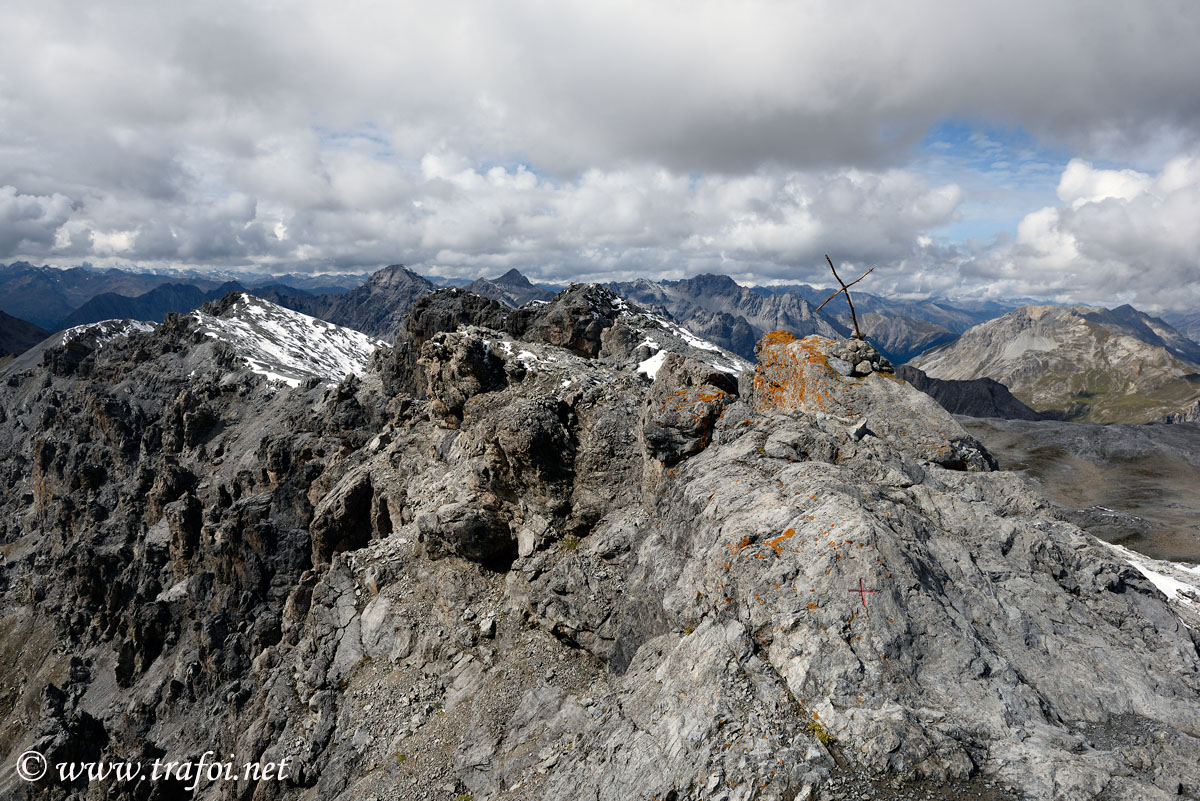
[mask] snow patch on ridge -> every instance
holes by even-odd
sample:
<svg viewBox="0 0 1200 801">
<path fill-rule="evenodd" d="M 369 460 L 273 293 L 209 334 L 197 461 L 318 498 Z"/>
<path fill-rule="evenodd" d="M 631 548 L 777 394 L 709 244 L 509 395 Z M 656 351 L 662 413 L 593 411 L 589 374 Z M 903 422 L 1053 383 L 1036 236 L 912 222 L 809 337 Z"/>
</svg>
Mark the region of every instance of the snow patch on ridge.
<svg viewBox="0 0 1200 801">
<path fill-rule="evenodd" d="M 1131 565 L 1165 595 L 1171 604 L 1187 608 L 1192 611 L 1200 612 L 1200 567 L 1173 562 L 1152 559 L 1115 544 L 1104 543 Z"/>
<path fill-rule="evenodd" d="M 243 293 L 226 316 L 215 316 L 202 311 L 192 312 L 205 336 L 229 343 L 239 353 L 250 371 L 296 388 L 305 380 L 315 377 L 329 384 L 337 384 L 349 374 L 363 375 L 368 359 L 376 348 L 387 344 L 383 341 L 276 305 Z"/>
<path fill-rule="evenodd" d="M 660 328 L 659 333 L 640 329 L 644 339 L 637 347 L 649 347 L 657 350 L 655 354 L 638 365 L 637 372 L 646 374 L 653 378 L 654 374 L 647 371 L 651 368 L 656 372 L 669 350 L 659 350 L 661 346 L 655 337 L 663 340 L 662 333 L 679 341 L 685 346 L 711 355 L 692 354 L 719 371 L 733 375 L 752 369 L 749 363 L 709 341 L 697 336 L 685 328 L 656 315 L 645 315 L 652 323 Z"/>
<path fill-rule="evenodd" d="M 666 358 L 670 351 L 665 350 L 661 350 L 640 363 L 637 368 L 636 373 L 647 375 L 651 380 L 655 379 L 658 371 L 662 366 Z"/>
<path fill-rule="evenodd" d="M 715 344 L 701 338 L 684 328 L 663 318 L 653 315 L 648 315 L 653 321 L 670 333 L 681 339 L 690 346 L 700 350 L 720 352 L 721 348 Z"/>
<path fill-rule="evenodd" d="M 152 331 L 156 327 L 156 323 L 125 319 L 121 320 L 113 319 L 71 327 L 63 332 L 62 345 L 85 336 L 93 337 L 98 348 L 119 337 L 127 336 L 133 333 L 142 333 Z"/>
</svg>

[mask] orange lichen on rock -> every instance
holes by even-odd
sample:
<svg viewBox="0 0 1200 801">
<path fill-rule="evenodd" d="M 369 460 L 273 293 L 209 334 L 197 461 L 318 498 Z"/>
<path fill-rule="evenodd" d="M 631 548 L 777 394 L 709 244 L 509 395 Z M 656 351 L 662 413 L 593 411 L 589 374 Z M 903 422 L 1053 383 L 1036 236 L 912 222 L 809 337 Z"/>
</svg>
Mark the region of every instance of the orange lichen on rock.
<svg viewBox="0 0 1200 801">
<path fill-rule="evenodd" d="M 781 555 L 783 548 L 783 541 L 790 539 L 796 534 L 794 528 L 788 528 L 783 534 L 768 541 L 769 547 L 775 552 L 776 556 Z"/>
<path fill-rule="evenodd" d="M 815 335 L 798 340 L 785 332 L 776 332 L 763 338 L 756 349 L 759 361 L 754 376 L 755 402 L 760 409 L 773 410 L 807 409 L 829 409 L 839 375 L 829 366 L 826 350 L 830 341 Z"/>
<path fill-rule="evenodd" d="M 705 403 L 710 403 L 726 399 L 729 397 L 727 393 L 721 390 L 705 386 L 697 389 L 696 394 L 698 400 Z"/>
<path fill-rule="evenodd" d="M 797 341 L 797 337 L 788 331 L 782 330 L 777 330 L 766 334 L 761 338 L 757 344 L 758 349 L 764 349 L 782 344 L 787 344 Z"/>
</svg>

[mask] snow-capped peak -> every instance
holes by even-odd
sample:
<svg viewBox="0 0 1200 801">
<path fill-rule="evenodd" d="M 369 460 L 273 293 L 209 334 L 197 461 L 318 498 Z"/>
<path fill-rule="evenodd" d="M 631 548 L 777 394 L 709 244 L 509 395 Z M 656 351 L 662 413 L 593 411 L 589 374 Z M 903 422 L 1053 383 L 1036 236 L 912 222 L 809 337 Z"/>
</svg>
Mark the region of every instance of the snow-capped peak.
<svg viewBox="0 0 1200 801">
<path fill-rule="evenodd" d="M 229 343 L 240 354 L 251 371 L 295 388 L 306 379 L 314 377 L 335 385 L 349 374 L 363 375 L 371 353 L 386 343 L 361 333 L 296 312 L 247 294 L 242 294 L 220 317 L 200 310 L 192 313 L 206 336 Z"/>
<path fill-rule="evenodd" d="M 119 337 L 127 336 L 131 334 L 151 331 L 156 327 L 156 323 L 125 319 L 112 319 L 76 326 L 63 331 L 61 343 L 65 344 L 80 338 L 90 338 L 98 348 Z"/>
</svg>

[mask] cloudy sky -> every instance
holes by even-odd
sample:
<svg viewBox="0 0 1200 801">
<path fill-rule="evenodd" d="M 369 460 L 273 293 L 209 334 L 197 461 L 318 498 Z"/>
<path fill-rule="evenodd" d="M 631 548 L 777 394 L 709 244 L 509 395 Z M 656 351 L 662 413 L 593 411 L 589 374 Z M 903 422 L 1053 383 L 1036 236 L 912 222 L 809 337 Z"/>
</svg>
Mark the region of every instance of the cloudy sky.
<svg viewBox="0 0 1200 801">
<path fill-rule="evenodd" d="M 662 278 L 722 271 L 745 283 L 826 282 L 823 252 L 854 268 L 876 266 L 872 291 L 1128 302 L 1156 311 L 1200 307 L 1200 6 L 1191 0 L 1096 5 L 1092 2 L 890 3 L 757 1 L 408 3 L 404 2 L 97 2 L 6 0 L 0 19 L 0 261 L 316 271 L 361 270 L 401 261 L 431 275 L 494 275 L 516 266 L 536 280 Z"/>
</svg>

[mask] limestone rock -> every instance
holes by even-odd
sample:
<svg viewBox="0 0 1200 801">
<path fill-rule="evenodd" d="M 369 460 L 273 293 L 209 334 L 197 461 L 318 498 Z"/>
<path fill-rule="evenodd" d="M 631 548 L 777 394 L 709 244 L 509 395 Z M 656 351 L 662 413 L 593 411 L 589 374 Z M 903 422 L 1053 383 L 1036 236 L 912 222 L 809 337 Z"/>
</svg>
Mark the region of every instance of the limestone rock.
<svg viewBox="0 0 1200 801">
<path fill-rule="evenodd" d="M 669 466 L 701 450 L 710 443 L 714 426 L 728 404 L 737 394 L 737 384 L 729 375 L 693 359 L 681 357 L 673 353 L 668 355 L 659 370 L 647 396 L 642 416 L 641 433 L 646 452 L 651 458 Z"/>
<path fill-rule="evenodd" d="M 361 548 L 368 542 L 372 531 L 370 513 L 374 493 L 369 472 L 357 471 L 347 475 L 321 500 L 314 511 L 312 524 L 313 540 L 313 562 L 327 563 L 334 553 Z"/>
<path fill-rule="evenodd" d="M 1200 794 L 1200 591 L 1194 571 L 1117 549 L 1056 518 L 1040 492 L 1016 474 L 986 471 L 988 457 L 933 400 L 889 376 L 860 344 L 843 360 L 831 339 L 764 338 L 752 378 L 732 375 L 740 361 L 666 320 L 593 288 L 576 290 L 550 315 L 504 308 L 444 295 L 446 317 L 374 357 L 361 375 L 328 388 L 318 380 L 289 385 L 252 372 L 234 343 L 216 343 L 185 318 L 106 343 L 64 370 L 22 361 L 0 375 L 0 652 L 4 660 L 0 730 L 10 733 L 0 764 L 41 743 L 65 758 L 189 760 L 211 749 L 239 760 L 289 761 L 291 778 L 245 790 L 215 783 L 190 791 L 167 785 L 157 792 L 215 801 L 249 793 L 262 801 L 457 798 L 694 798 L 706 801 L 863 798 L 1168 799 Z M 0 796 L 18 798 L 130 798 L 119 782 L 32 787 L 0 771 Z M 182 392 L 214 416 L 187 436 Z M 827 365 L 835 357 L 852 367 L 845 376 Z"/>
<path fill-rule="evenodd" d="M 920 459 L 954 469 L 984 470 L 995 469 L 995 460 L 944 409 L 929 397 L 905 387 L 889 374 L 873 371 L 864 375 L 843 375 L 829 365 L 830 354 L 842 348 L 862 352 L 848 344 L 841 345 L 814 335 L 799 341 L 782 331 L 765 338 L 759 345 L 759 361 L 754 380 L 754 406 L 760 411 L 795 411 L 813 415 L 824 414 L 855 423 L 870 412 L 870 431 L 876 435 L 891 442 L 900 450 Z M 861 348 L 867 344 L 857 340 L 849 340 Z"/>
<path fill-rule="evenodd" d="M 426 377 L 426 394 L 433 399 L 435 408 L 447 418 L 461 417 L 464 405 L 470 397 L 502 387 L 506 380 L 500 361 L 478 338 L 465 338 L 457 335 L 441 333 L 436 335 L 422 346 L 419 362 Z"/>
</svg>

